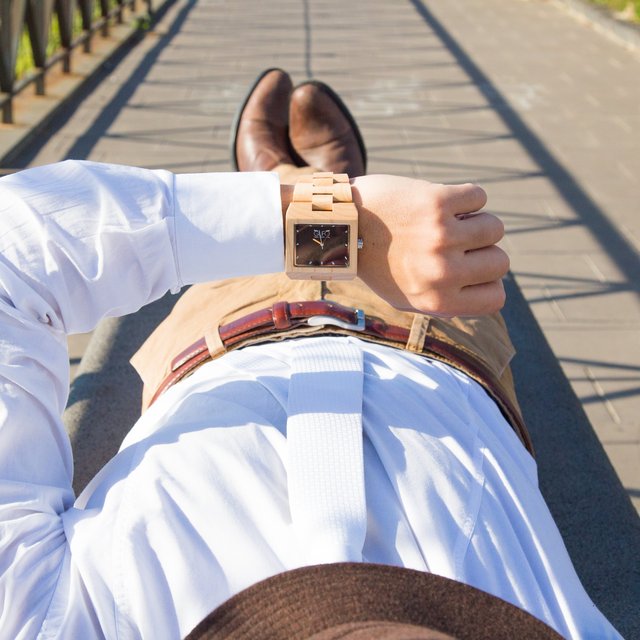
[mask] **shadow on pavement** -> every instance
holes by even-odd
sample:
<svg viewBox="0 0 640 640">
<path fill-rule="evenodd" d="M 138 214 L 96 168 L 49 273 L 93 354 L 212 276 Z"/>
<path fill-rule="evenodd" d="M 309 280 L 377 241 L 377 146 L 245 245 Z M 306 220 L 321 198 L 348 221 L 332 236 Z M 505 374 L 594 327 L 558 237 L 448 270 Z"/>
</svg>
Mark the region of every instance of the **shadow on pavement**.
<svg viewBox="0 0 640 640">
<path fill-rule="evenodd" d="M 640 273 L 640 259 L 637 252 L 610 222 L 605 214 L 585 192 L 574 178 L 550 152 L 541 140 L 533 133 L 498 90 L 426 6 L 423 0 L 409 0 L 415 9 L 455 58 L 460 66 L 482 93 L 488 103 L 539 167 L 543 169 L 546 177 L 550 180 L 569 206 L 573 209 L 598 243 L 634 287 L 639 293 Z"/>
</svg>

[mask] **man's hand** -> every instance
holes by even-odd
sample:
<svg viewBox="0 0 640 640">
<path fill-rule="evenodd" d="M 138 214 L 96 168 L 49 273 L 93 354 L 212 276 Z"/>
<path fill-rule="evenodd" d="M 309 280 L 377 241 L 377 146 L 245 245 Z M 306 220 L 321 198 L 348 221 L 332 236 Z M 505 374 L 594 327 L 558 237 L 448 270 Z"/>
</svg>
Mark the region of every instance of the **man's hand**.
<svg viewBox="0 0 640 640">
<path fill-rule="evenodd" d="M 504 235 L 503 223 L 496 217 L 480 210 L 486 203 L 486 194 L 481 187 L 471 184 L 449 186 L 395 176 L 370 175 L 352 179 L 353 198 L 359 209 L 359 235 L 364 239 L 364 248 L 359 251 L 358 275 L 373 290 L 396 308 L 446 316 L 481 315 L 499 310 L 504 304 L 505 294 L 501 279 L 509 269 L 509 258 L 496 244 Z"/>
</svg>

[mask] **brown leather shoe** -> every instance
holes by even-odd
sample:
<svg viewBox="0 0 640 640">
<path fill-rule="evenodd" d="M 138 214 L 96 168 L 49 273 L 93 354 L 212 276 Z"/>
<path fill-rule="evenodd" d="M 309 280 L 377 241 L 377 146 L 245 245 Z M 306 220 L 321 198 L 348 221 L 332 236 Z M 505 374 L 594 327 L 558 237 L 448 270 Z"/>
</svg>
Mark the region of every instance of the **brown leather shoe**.
<svg viewBox="0 0 640 640">
<path fill-rule="evenodd" d="M 293 87 L 291 79 L 287 73 L 277 68 L 270 68 L 261 73 L 252 86 L 237 113 L 231 131 L 231 161 L 235 171 L 266 171 L 274 169 L 278 164 L 295 164 L 292 160 L 288 135 L 289 115 L 289 102 Z"/>
<path fill-rule="evenodd" d="M 346 106 L 335 92 L 326 84 L 315 80 L 301 83 L 294 90 L 291 97 L 289 121 L 289 135 L 294 151 L 307 165 L 325 171 L 347 173 L 351 176 L 365 175 L 366 171 L 366 149 L 356 122 Z"/>
</svg>

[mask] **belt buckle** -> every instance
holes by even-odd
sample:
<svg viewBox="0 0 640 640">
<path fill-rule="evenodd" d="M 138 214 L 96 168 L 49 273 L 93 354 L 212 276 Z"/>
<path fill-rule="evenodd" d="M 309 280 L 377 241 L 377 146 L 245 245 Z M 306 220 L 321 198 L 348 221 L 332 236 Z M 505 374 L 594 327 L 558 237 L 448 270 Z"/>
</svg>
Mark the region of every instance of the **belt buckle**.
<svg viewBox="0 0 640 640">
<path fill-rule="evenodd" d="M 320 326 L 328 324 L 333 325 L 348 330 L 361 332 L 365 330 L 365 314 L 363 310 L 359 309 L 354 309 L 356 316 L 356 323 L 349 323 L 334 317 L 327 315 L 310 316 L 306 321 L 309 326 Z"/>
</svg>

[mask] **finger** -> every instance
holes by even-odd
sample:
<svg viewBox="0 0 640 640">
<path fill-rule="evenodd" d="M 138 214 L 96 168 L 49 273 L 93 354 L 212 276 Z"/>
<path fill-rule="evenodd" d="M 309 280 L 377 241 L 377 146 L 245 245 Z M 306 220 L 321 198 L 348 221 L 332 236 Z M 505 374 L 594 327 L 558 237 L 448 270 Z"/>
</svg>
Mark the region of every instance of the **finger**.
<svg viewBox="0 0 640 640">
<path fill-rule="evenodd" d="M 477 212 L 485 206 L 487 202 L 487 193 L 478 185 L 468 183 L 460 185 L 443 185 L 442 196 L 442 202 L 444 210 L 451 215 L 457 215 Z"/>
<path fill-rule="evenodd" d="M 471 286 L 486 283 L 490 283 L 500 279 L 506 275 L 510 266 L 509 256 L 499 247 L 492 245 L 492 246 L 467 252 L 464 256 L 462 263 L 464 269 L 463 282 L 463 286 Z"/>
<path fill-rule="evenodd" d="M 460 292 L 458 300 L 459 311 L 455 315 L 462 316 L 467 316 L 484 315 L 497 312 L 504 306 L 506 296 L 502 280 L 496 280 L 496 281 L 464 287 Z"/>
<path fill-rule="evenodd" d="M 493 245 L 500 241 L 504 236 L 504 225 L 501 220 L 492 214 L 485 212 L 469 215 L 463 218 L 458 218 L 457 232 L 460 233 L 460 245 L 466 251 L 479 249 Z"/>
</svg>

